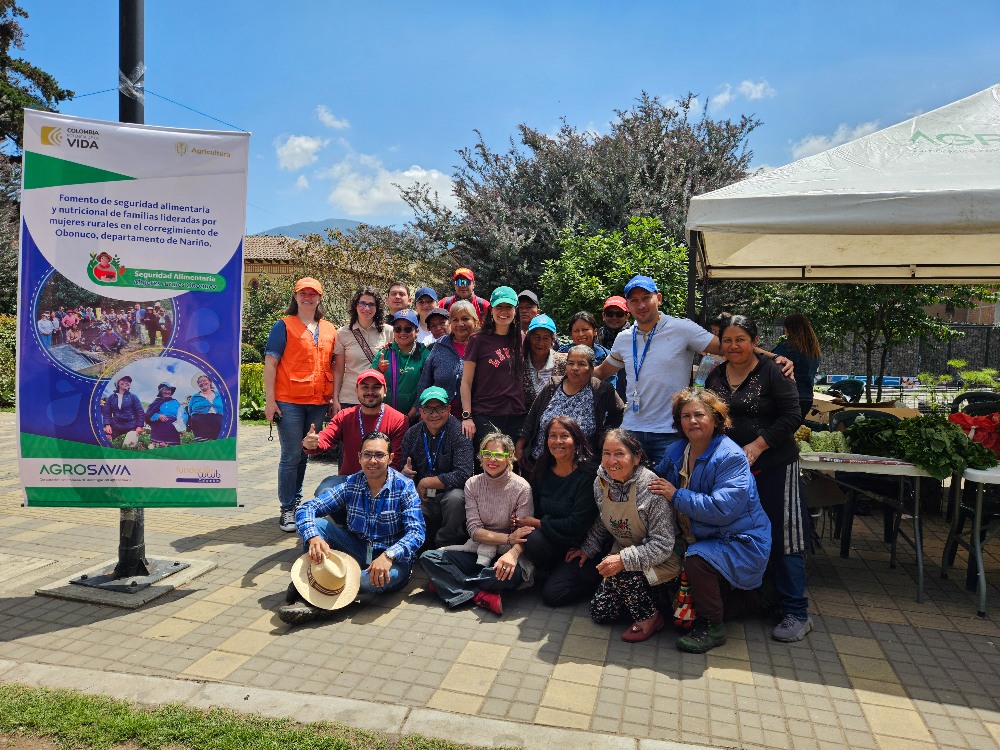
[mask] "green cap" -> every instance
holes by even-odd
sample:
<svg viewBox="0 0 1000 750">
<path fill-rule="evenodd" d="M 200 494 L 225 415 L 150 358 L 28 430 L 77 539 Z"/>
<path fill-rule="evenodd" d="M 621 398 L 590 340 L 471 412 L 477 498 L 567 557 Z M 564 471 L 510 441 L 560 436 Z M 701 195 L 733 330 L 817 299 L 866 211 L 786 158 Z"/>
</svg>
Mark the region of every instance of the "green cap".
<svg viewBox="0 0 1000 750">
<path fill-rule="evenodd" d="M 425 389 L 420 396 L 420 405 L 423 406 L 429 401 L 436 400 L 446 405 L 450 402 L 446 389 L 436 386 L 432 386 Z"/>
<path fill-rule="evenodd" d="M 496 287 L 491 296 L 490 304 L 493 308 L 499 304 L 509 304 L 516 307 L 518 303 L 518 295 L 511 287 L 507 286 Z"/>
</svg>

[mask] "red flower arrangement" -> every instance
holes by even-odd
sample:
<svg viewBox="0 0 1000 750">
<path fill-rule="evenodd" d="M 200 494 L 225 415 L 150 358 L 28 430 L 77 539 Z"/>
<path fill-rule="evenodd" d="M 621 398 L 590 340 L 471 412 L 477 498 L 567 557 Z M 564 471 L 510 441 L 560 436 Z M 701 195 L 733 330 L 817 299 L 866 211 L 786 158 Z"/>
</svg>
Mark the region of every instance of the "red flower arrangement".
<svg viewBox="0 0 1000 750">
<path fill-rule="evenodd" d="M 971 440 L 982 444 L 1000 458 L 1000 414 L 994 413 L 982 416 L 971 416 L 963 413 L 949 414 L 949 421 L 959 425 Z"/>
</svg>

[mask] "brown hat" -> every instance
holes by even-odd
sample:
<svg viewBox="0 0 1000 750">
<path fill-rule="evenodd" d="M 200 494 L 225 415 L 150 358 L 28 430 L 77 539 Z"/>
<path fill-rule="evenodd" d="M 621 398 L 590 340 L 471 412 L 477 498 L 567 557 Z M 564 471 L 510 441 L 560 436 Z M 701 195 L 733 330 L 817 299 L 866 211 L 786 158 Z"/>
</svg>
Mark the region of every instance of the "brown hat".
<svg viewBox="0 0 1000 750">
<path fill-rule="evenodd" d="M 291 573 L 292 581 L 298 592 L 308 603 L 321 609 L 332 610 L 343 608 L 355 600 L 359 592 L 361 571 L 358 563 L 352 556 L 340 551 L 330 550 L 320 564 L 314 564 L 306 553 L 301 556 L 293 563 Z"/>
<path fill-rule="evenodd" d="M 295 294 L 305 289 L 310 289 L 316 292 L 321 296 L 323 295 L 323 288 L 321 282 L 314 278 L 310 277 L 304 277 L 297 281 L 294 288 Z"/>
</svg>

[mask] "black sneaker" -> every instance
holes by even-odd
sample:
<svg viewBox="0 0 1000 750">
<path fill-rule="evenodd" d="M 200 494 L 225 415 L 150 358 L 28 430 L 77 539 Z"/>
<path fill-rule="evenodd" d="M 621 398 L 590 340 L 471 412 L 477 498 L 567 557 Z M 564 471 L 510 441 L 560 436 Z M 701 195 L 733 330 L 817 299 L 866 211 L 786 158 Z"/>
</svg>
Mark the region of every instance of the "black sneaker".
<svg viewBox="0 0 1000 750">
<path fill-rule="evenodd" d="M 290 624 L 299 624 L 312 621 L 319 619 L 324 611 L 303 601 L 299 601 L 295 603 L 283 606 L 278 609 L 278 616 L 281 621 Z"/>
<path fill-rule="evenodd" d="M 288 510 L 282 510 L 279 519 L 279 527 L 282 531 L 290 533 L 296 532 L 295 511 L 293 508 Z"/>
</svg>

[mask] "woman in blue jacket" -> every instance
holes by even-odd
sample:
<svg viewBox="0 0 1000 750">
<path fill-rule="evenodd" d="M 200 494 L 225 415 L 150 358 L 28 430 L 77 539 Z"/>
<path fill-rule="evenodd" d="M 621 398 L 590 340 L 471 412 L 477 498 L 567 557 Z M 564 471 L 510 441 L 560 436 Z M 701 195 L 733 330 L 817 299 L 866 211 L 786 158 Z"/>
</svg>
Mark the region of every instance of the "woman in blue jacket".
<svg viewBox="0 0 1000 750">
<path fill-rule="evenodd" d="M 461 420 L 461 403 L 458 397 L 459 387 L 462 377 L 465 348 L 471 336 L 479 331 L 479 324 L 475 309 L 471 303 L 465 300 L 457 300 L 448 311 L 442 308 L 437 309 L 428 314 L 426 321 L 428 326 L 432 317 L 436 315 L 450 316 L 451 333 L 439 339 L 433 346 L 421 372 L 417 392 L 422 394 L 428 387 L 435 386 L 443 388 L 447 393 L 452 409 L 452 414 Z"/>
<path fill-rule="evenodd" d="M 219 437 L 224 419 L 224 405 L 220 395 L 215 389 L 212 381 L 206 374 L 199 374 L 196 381 L 199 391 L 188 398 L 185 409 L 187 417 L 187 423 L 193 434 L 196 442 L 215 439 Z"/>
<path fill-rule="evenodd" d="M 691 633 L 678 639 L 678 648 L 686 652 L 703 653 L 726 642 L 724 615 L 737 616 L 744 607 L 744 592 L 756 590 L 761 584 L 767 564 L 771 545 L 770 523 L 760 504 L 753 475 L 743 449 L 723 434 L 729 423 L 728 410 L 724 402 L 711 391 L 698 389 L 680 391 L 673 399 L 674 423 L 680 425 L 686 439 L 674 443 L 667 450 L 655 472 L 660 478 L 650 481 L 650 490 L 672 502 L 674 510 L 690 520 L 690 534 L 684 565 L 698 618 Z"/>
<path fill-rule="evenodd" d="M 178 419 L 181 415 L 181 405 L 173 396 L 177 387 L 165 382 L 160 382 L 157 388 L 158 394 L 145 413 L 145 420 L 151 424 L 150 435 L 150 447 L 161 447 L 180 444 L 180 435 L 175 426 Z"/>
<path fill-rule="evenodd" d="M 103 429 L 108 440 L 112 440 L 133 430 L 141 435 L 143 428 L 145 415 L 140 400 L 130 390 L 132 379 L 129 375 L 124 375 L 115 382 L 115 391 L 106 397 L 102 406 Z"/>
</svg>

